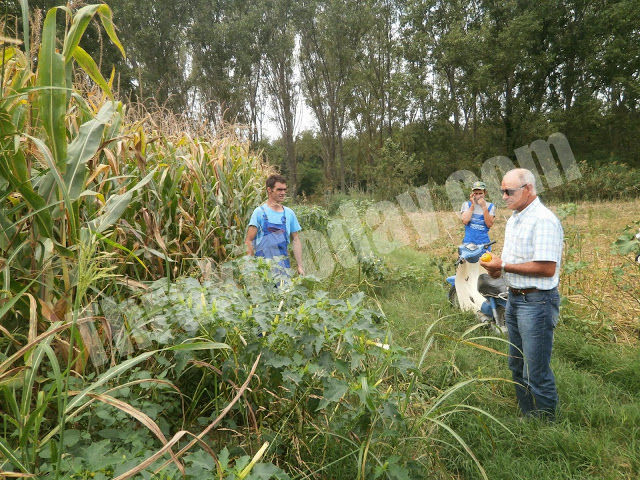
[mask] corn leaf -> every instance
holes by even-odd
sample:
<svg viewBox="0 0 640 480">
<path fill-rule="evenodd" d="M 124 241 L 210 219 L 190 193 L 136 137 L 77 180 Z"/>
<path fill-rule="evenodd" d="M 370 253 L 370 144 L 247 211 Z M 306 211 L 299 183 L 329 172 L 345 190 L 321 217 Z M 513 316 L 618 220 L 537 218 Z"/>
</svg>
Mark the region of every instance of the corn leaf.
<svg viewBox="0 0 640 480">
<path fill-rule="evenodd" d="M 117 47 L 120 51 L 123 57 L 126 58 L 126 54 L 123 47 L 118 38 L 112 21 L 112 12 L 110 8 L 106 5 L 102 4 L 98 10 L 98 14 L 101 20 L 103 26 L 106 32 L 111 40 Z"/>
<path fill-rule="evenodd" d="M 199 342 L 180 344 L 171 346 L 166 348 L 166 350 L 171 351 L 190 351 L 201 350 L 224 349 L 230 349 L 231 347 L 224 343 L 205 341 L 203 342 Z"/>
<path fill-rule="evenodd" d="M 102 108 L 95 118 L 83 124 L 80 128 L 78 135 L 70 144 L 68 150 L 68 157 L 66 169 L 64 173 L 64 183 L 68 189 L 70 200 L 74 201 L 78 199 L 84 190 L 85 179 L 87 171 L 86 164 L 97 152 L 101 144 L 102 136 L 106 125 L 112 116 L 115 110 L 113 102 L 107 102 Z"/>
<path fill-rule="evenodd" d="M 100 88 L 113 100 L 113 95 L 110 87 L 100 72 L 98 67 L 92 57 L 83 49 L 78 45 L 73 51 L 73 58 L 75 58 L 79 65 Z"/>
<path fill-rule="evenodd" d="M 30 52 L 30 46 L 29 19 L 29 15 L 28 0 L 20 0 L 23 24 L 24 48 L 24 52 Z M 29 63 L 28 70 L 32 69 L 31 68 L 30 63 L 31 61 L 30 56 L 26 56 Z"/>
<path fill-rule="evenodd" d="M 114 195 L 109 198 L 104 208 L 104 213 L 99 217 L 89 223 L 90 230 L 100 233 L 109 228 L 120 218 L 127 208 L 132 199 L 135 192 L 140 189 L 150 181 L 155 173 L 156 169 L 153 169 L 150 173 L 131 189 L 124 193 L 125 194 Z"/>
<path fill-rule="evenodd" d="M 64 413 L 68 414 L 75 408 L 80 405 L 87 395 L 112 379 L 127 371 L 157 353 L 156 351 L 149 351 L 143 353 L 136 357 L 127 360 L 111 368 L 101 375 L 97 380 L 75 396 L 68 404 Z"/>
<path fill-rule="evenodd" d="M 74 55 L 74 51 L 78 45 L 89 23 L 100 6 L 99 4 L 85 6 L 79 9 L 73 17 L 72 24 L 67 35 L 66 35 L 62 54 L 65 60 L 65 63 L 68 63 Z"/>
<path fill-rule="evenodd" d="M 47 204 L 42 197 L 35 192 L 29 182 L 21 182 L 13 173 L 12 164 L 11 159 L 19 162 L 23 160 L 23 155 L 17 155 L 9 156 L 4 152 L 0 152 L 0 175 L 9 182 L 11 186 L 19 192 L 24 200 L 34 212 L 36 222 L 40 230 L 40 234 L 44 237 L 51 238 L 53 235 L 53 221 Z"/>
<path fill-rule="evenodd" d="M 39 120 L 47 135 L 49 147 L 58 166 L 66 160 L 66 130 L 65 126 L 66 104 L 67 97 L 66 92 L 66 79 L 65 64 L 63 56 L 56 52 L 56 16 L 57 8 L 53 8 L 47 13 L 42 32 L 42 43 L 39 55 L 36 86 L 42 87 L 39 91 Z"/>
<path fill-rule="evenodd" d="M 27 135 L 25 136 L 31 139 L 42 154 L 46 164 L 49 166 L 48 176 L 52 177 L 58 187 L 66 208 L 66 213 L 63 209 L 59 210 L 59 215 L 69 213 L 68 217 L 73 239 L 77 238 L 76 234 L 77 230 L 78 220 L 75 216 L 70 214 L 72 211 L 72 203 L 69 197 L 69 192 L 61 173 L 54 162 L 52 154 L 44 143 L 40 139 Z M 54 211 L 54 217 L 56 216 Z"/>
</svg>

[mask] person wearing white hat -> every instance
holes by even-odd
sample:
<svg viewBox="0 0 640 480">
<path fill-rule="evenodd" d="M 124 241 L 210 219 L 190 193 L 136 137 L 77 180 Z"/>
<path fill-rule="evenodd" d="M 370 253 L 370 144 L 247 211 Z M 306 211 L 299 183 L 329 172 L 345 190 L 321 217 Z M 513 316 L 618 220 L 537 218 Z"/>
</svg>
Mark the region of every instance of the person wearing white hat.
<svg viewBox="0 0 640 480">
<path fill-rule="evenodd" d="M 465 226 L 465 235 L 462 243 L 469 243 L 482 244 L 490 242 L 489 234 L 489 230 L 493 225 L 496 212 L 496 208 L 494 204 L 486 201 L 486 183 L 479 181 L 473 183 L 469 201 L 464 202 L 460 210 L 461 219 Z"/>
</svg>

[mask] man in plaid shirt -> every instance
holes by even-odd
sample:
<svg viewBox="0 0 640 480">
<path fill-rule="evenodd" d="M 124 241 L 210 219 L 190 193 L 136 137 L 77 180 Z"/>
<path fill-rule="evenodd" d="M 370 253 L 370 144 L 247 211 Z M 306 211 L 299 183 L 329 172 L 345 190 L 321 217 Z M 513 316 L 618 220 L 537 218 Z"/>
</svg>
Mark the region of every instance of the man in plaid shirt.
<svg viewBox="0 0 640 480">
<path fill-rule="evenodd" d="M 509 288 L 509 295 L 505 315 L 510 340 L 509 355 L 509 364 L 516 387 L 516 394 L 521 411 L 525 417 L 543 417 L 554 421 L 558 400 L 554 374 L 550 367 L 554 330 L 558 320 L 559 304 L 558 284 L 563 244 L 563 229 L 557 217 L 541 203 L 536 193 L 535 176 L 527 169 L 513 169 L 503 177 L 501 191 L 508 208 L 514 211 L 507 223 L 502 258 L 495 256 L 488 262 L 480 262 L 493 278 L 503 276 Z"/>
</svg>

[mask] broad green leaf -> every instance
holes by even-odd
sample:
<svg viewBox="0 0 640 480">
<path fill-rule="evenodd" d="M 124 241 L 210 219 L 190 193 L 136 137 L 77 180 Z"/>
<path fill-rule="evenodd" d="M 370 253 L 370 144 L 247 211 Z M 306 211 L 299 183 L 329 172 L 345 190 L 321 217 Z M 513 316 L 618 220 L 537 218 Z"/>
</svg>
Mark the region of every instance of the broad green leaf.
<svg viewBox="0 0 640 480">
<path fill-rule="evenodd" d="M 104 208 L 104 212 L 101 216 L 90 222 L 89 227 L 94 232 L 100 233 L 109 228 L 122 216 L 132 199 L 135 192 L 140 189 L 150 181 L 155 173 L 156 169 L 153 169 L 149 174 L 131 189 L 122 194 L 111 196 L 108 200 Z"/>
<path fill-rule="evenodd" d="M 621 235 L 612 245 L 612 252 L 622 255 L 626 255 L 639 249 L 640 243 L 633 236 L 629 234 L 630 235 Z"/>
<path fill-rule="evenodd" d="M 86 5 L 78 10 L 73 17 L 72 24 L 67 35 L 66 35 L 62 54 L 66 62 L 69 62 L 74 55 L 74 51 L 78 45 L 89 23 L 100 6 L 98 3 L 93 5 Z"/>
<path fill-rule="evenodd" d="M 78 46 L 73 51 L 73 58 L 75 58 L 78 64 L 101 89 L 113 100 L 113 95 L 110 87 L 100 72 L 98 67 L 93 59 L 85 50 Z"/>
<path fill-rule="evenodd" d="M 290 366 L 294 362 L 290 358 L 280 355 L 274 353 L 265 361 L 265 365 L 273 367 L 277 369 L 281 368 L 285 366 Z"/>
<path fill-rule="evenodd" d="M 62 55 L 56 52 L 56 14 L 59 7 L 51 9 L 46 15 L 42 33 L 42 42 L 39 55 L 36 85 L 42 88 L 38 92 L 39 119 L 46 133 L 50 150 L 57 166 L 66 160 L 66 130 L 65 126 L 66 104 L 66 76 L 64 59 Z"/>
<path fill-rule="evenodd" d="M 0 176 L 9 182 L 13 188 L 19 192 L 24 200 L 29 206 L 33 210 L 32 214 L 40 230 L 40 234 L 49 238 L 53 235 L 53 223 L 50 212 L 49 207 L 43 198 L 34 191 L 30 183 L 21 181 L 14 173 L 15 169 L 19 171 L 22 168 L 14 164 L 24 162 L 24 156 L 21 152 L 14 154 L 7 154 L 7 152 L 0 152 Z"/>
<path fill-rule="evenodd" d="M 102 136 L 105 126 L 113 115 L 115 110 L 113 102 L 107 102 L 101 109 L 96 118 L 85 123 L 81 126 L 78 135 L 70 144 L 68 150 L 68 157 L 66 169 L 64 173 L 64 182 L 68 189 L 71 201 L 77 200 L 83 191 L 86 174 L 86 164 L 96 153 L 101 144 Z"/>
<path fill-rule="evenodd" d="M 98 10 L 98 14 L 101 20 L 103 26 L 109 37 L 113 43 L 117 46 L 121 53 L 124 59 L 126 58 L 126 54 L 123 47 L 118 38 L 112 21 L 112 11 L 108 6 L 103 4 Z"/>
<path fill-rule="evenodd" d="M 322 396 L 323 397 L 320 401 L 316 410 L 319 411 L 327 407 L 331 403 L 338 403 L 347 392 L 349 387 L 347 383 L 341 380 L 333 378 L 329 378 L 326 382 L 324 390 Z"/>
</svg>

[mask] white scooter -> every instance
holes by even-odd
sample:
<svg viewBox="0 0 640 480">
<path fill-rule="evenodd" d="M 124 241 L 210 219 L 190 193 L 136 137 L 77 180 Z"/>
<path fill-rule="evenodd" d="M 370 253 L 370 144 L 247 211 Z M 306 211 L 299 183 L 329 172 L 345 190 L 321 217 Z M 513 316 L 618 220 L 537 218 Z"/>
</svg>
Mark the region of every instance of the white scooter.
<svg viewBox="0 0 640 480">
<path fill-rule="evenodd" d="M 478 245 L 471 243 L 461 245 L 457 248 L 459 256 L 455 263 L 456 267 L 456 275 L 446 279 L 451 286 L 448 295 L 450 303 L 461 310 L 473 312 L 480 322 L 490 324 L 497 332 L 506 333 L 505 310 L 508 297 L 508 292 L 506 284 L 502 278 L 494 279 L 490 277 L 478 262 L 483 253 L 488 252 L 488 247 L 496 242 Z"/>
</svg>

